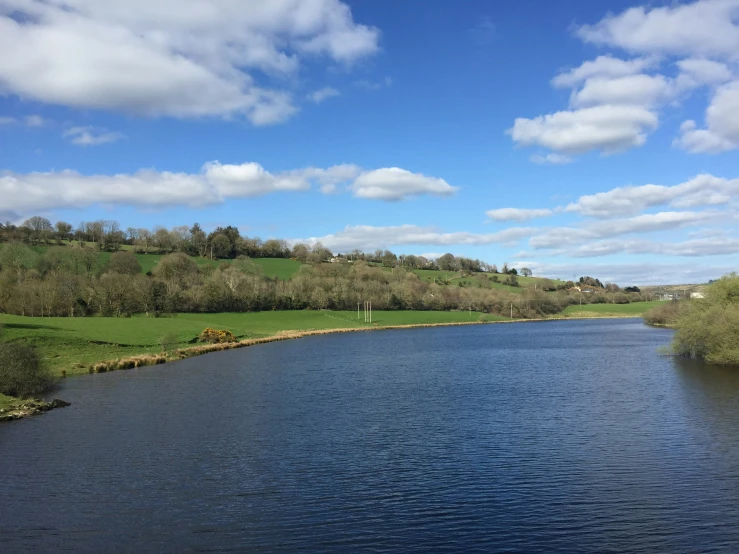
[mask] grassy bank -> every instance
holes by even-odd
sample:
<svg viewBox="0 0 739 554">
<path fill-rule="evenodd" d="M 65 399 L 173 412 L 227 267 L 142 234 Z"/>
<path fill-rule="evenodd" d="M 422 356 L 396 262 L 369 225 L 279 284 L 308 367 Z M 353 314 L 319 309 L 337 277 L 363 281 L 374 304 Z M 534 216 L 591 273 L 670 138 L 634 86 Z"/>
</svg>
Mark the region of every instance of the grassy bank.
<svg viewBox="0 0 739 554">
<path fill-rule="evenodd" d="M 504 317 L 476 312 L 400 311 L 376 311 L 372 313 L 373 324 L 365 323 L 363 314 L 352 311 L 306 310 L 208 314 L 177 314 L 170 317 L 148 318 L 141 316 L 126 318 L 89 317 L 83 318 L 35 318 L 0 314 L 0 323 L 3 327 L 3 340 L 17 342 L 35 347 L 48 367 L 58 376 L 147 366 L 221 350 L 318 334 L 366 329 L 463 324 L 511 320 Z M 554 318 L 639 316 L 658 302 L 644 302 L 625 305 L 588 305 L 579 310 L 569 309 Z M 238 339 L 237 343 L 211 345 L 199 343 L 196 337 L 207 327 L 230 330 Z M 6 415 L 23 404 L 21 400 L 0 394 L 0 408 Z M 167 351 L 163 353 L 161 338 L 166 336 Z M 37 412 L 15 415 L 20 418 Z"/>
<path fill-rule="evenodd" d="M 651 301 L 649 302 L 636 302 L 628 304 L 600 304 L 576 305 L 568 306 L 562 313 L 563 316 L 570 317 L 640 317 L 650 309 L 665 303 L 662 301 Z"/>
<path fill-rule="evenodd" d="M 187 313 L 159 318 L 136 316 L 129 318 L 92 317 L 76 318 L 35 318 L 0 314 L 0 324 L 4 329 L 3 340 L 20 342 L 37 348 L 43 359 L 57 376 L 87 373 L 91 365 L 102 361 L 140 355 L 162 353 L 161 337 L 168 336 L 168 350 L 181 349 L 196 346 L 198 336 L 206 327 L 231 330 L 239 340 L 260 339 L 291 331 L 302 331 L 367 328 L 394 326 L 464 323 L 505 320 L 509 318 L 466 311 L 449 312 L 427 311 L 373 311 L 373 324 L 364 323 L 362 313 L 359 320 L 356 311 L 305 310 L 301 311 L 277 311 L 238 313 L 199 314 Z M 660 302 L 641 302 L 623 305 L 601 304 L 568 307 L 559 317 L 614 317 L 639 316 Z"/>
<path fill-rule="evenodd" d="M 171 317 L 151 318 L 140 316 L 125 318 L 88 317 L 84 318 L 33 318 L 0 314 L 0 323 L 4 328 L 4 340 L 21 342 L 37 347 L 45 362 L 59 375 L 64 371 L 69 375 L 89 372 L 90 365 L 101 361 L 143 354 L 161 353 L 160 337 L 171 335 L 170 349 L 194 346 L 200 332 L 207 327 L 231 330 L 239 340 L 263 338 L 288 331 L 300 331 L 374 327 L 357 318 L 357 312 L 322 311 L 281 311 L 209 314 L 179 314 Z M 376 311 L 373 315 L 373 323 L 380 327 L 384 326 L 476 322 L 483 320 L 493 321 L 502 318 L 474 312 Z"/>
<path fill-rule="evenodd" d="M 0 410 L 6 410 L 11 409 L 17 406 L 21 402 L 19 399 L 7 396 L 0 393 Z"/>
</svg>

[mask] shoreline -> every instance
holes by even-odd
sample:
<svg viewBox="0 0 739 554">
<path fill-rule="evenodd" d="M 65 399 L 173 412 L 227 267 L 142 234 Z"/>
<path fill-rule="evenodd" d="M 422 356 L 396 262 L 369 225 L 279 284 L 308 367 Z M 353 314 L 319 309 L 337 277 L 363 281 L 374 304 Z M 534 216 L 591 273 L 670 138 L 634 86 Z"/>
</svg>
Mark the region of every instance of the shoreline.
<svg viewBox="0 0 739 554">
<path fill-rule="evenodd" d="M 301 331 L 285 330 L 269 336 L 227 343 L 205 344 L 177 349 L 170 352 L 158 354 L 141 354 L 97 362 L 90 365 L 89 374 L 141 368 L 173 362 L 220 351 L 237 349 L 286 340 L 291 340 L 314 336 L 342 333 L 387 330 L 495 324 L 535 323 L 578 320 L 603 319 L 630 319 L 641 318 L 641 315 L 594 315 L 586 316 L 560 317 L 463 322 L 429 323 L 419 323 L 415 324 L 319 329 Z M 13 421 L 40 414 L 59 407 L 69 406 L 69 403 L 56 399 L 50 402 L 30 398 L 25 400 L 19 399 L 17 404 L 0 411 L 0 422 Z"/>
</svg>

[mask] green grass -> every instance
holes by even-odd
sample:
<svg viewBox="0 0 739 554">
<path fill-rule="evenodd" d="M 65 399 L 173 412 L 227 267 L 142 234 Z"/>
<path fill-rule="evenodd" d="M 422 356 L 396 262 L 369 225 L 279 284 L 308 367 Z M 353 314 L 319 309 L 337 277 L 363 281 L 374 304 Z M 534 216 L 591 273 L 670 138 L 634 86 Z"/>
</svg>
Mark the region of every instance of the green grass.
<svg viewBox="0 0 739 554">
<path fill-rule="evenodd" d="M 601 304 L 573 305 L 567 307 L 561 314 L 565 316 L 577 316 L 578 314 L 589 315 L 593 314 L 602 315 L 642 316 L 646 311 L 655 306 L 660 305 L 663 301 L 649 301 L 647 302 L 636 302 L 628 304 Z"/>
<path fill-rule="evenodd" d="M 8 409 L 16 405 L 20 402 L 17 398 L 6 396 L 0 393 L 0 410 L 4 409 Z"/>
<path fill-rule="evenodd" d="M 158 338 L 165 334 L 174 334 L 179 348 L 194 343 L 199 333 L 207 327 L 231 330 L 238 338 L 255 338 L 273 335 L 281 331 L 365 327 L 372 327 L 357 319 L 357 313 L 353 311 L 306 310 L 211 314 L 183 314 L 162 318 L 148 318 L 141 316 L 126 318 L 87 317 L 83 318 L 33 318 L 0 314 L 0 323 L 4 327 L 3 341 L 19 341 L 37 347 L 45 361 L 57 374 L 63 370 L 70 374 L 87 372 L 87 366 L 96 362 L 140 354 L 160 352 Z M 504 319 L 475 312 L 448 312 L 378 311 L 373 313 L 373 322 L 380 326 L 437 323 L 449 323 Z"/>
<path fill-rule="evenodd" d="M 287 280 L 291 278 L 300 268 L 302 264 L 296 260 L 283 258 L 253 258 L 252 261 L 261 266 L 266 276 L 271 277 L 276 277 L 280 279 Z"/>
</svg>

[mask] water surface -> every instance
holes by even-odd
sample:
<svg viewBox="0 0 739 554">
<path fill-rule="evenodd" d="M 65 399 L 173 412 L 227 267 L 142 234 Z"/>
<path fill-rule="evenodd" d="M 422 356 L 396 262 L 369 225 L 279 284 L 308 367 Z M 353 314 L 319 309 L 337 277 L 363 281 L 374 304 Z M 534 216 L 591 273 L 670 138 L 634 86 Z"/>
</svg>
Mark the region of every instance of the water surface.
<svg viewBox="0 0 739 554">
<path fill-rule="evenodd" d="M 600 320 L 399 330 L 319 336 L 208 355 L 158 367 L 68 379 L 58 395 L 74 405 L 42 416 L 0 426 L 0 551 L 279 551 L 312 550 L 640 552 L 739 551 L 739 372 L 659 356 L 656 349 L 670 340 L 671 331 L 647 328 L 637 320 Z"/>
</svg>

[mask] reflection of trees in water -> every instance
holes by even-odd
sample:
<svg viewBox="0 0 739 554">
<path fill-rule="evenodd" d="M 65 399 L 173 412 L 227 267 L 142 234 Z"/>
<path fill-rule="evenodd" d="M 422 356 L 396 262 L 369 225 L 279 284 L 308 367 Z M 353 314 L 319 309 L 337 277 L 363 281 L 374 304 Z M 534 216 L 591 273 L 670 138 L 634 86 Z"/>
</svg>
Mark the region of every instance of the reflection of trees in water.
<svg viewBox="0 0 739 554">
<path fill-rule="evenodd" d="M 674 357 L 673 362 L 679 379 L 678 383 L 683 399 L 685 414 L 690 422 L 699 427 L 698 431 L 703 435 L 709 445 L 724 450 L 728 447 L 736 451 L 735 460 L 739 461 L 739 368 L 713 365 L 698 360 Z"/>
</svg>

